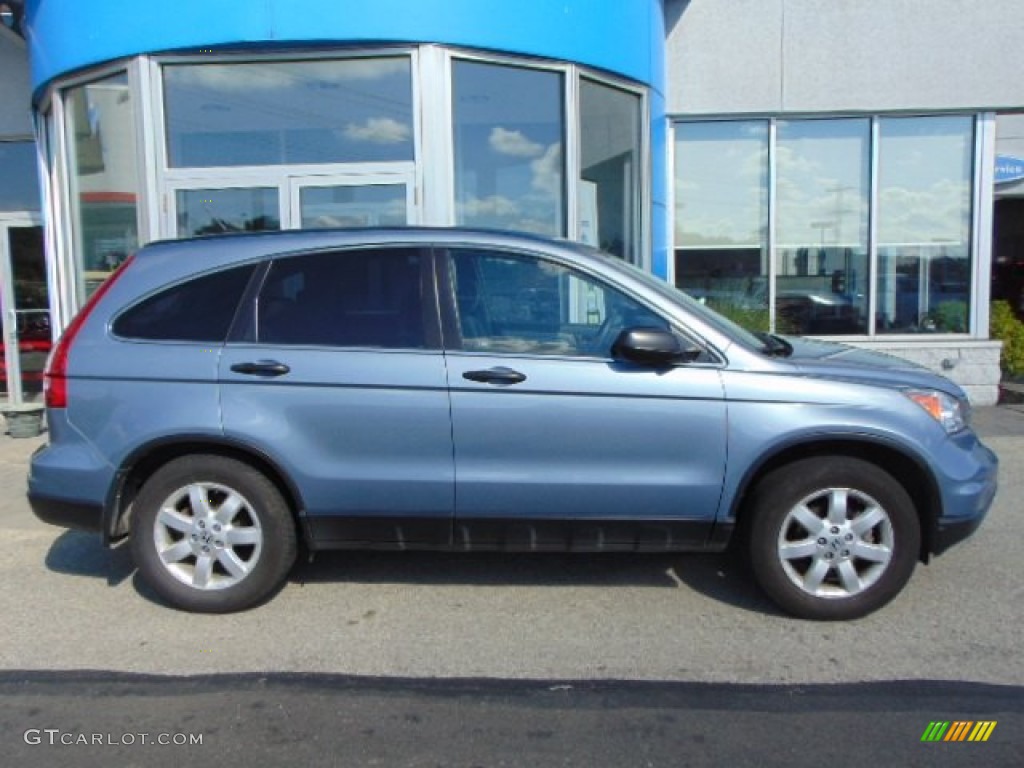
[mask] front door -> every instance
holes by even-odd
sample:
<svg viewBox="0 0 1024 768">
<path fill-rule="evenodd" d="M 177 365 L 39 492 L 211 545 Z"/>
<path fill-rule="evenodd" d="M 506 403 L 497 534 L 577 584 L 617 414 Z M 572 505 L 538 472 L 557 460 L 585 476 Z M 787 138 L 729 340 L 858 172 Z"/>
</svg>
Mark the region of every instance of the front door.
<svg viewBox="0 0 1024 768">
<path fill-rule="evenodd" d="M 42 392 L 43 371 L 51 343 L 51 333 L 45 259 L 42 227 L 25 220 L 0 220 L 0 314 L 3 332 L 0 341 L 0 398 L 14 404 L 40 400 Z"/>
<path fill-rule="evenodd" d="M 670 327 L 661 316 L 600 281 L 531 255 L 468 249 L 450 251 L 444 285 L 452 286 L 446 348 L 451 397 L 456 469 L 456 525 L 453 545 L 466 549 L 555 550 L 688 549 L 705 545 L 719 502 L 725 465 L 726 413 L 719 371 L 714 365 L 699 363 L 658 370 L 615 362 L 608 355 L 614 340 L 623 327 Z"/>
</svg>

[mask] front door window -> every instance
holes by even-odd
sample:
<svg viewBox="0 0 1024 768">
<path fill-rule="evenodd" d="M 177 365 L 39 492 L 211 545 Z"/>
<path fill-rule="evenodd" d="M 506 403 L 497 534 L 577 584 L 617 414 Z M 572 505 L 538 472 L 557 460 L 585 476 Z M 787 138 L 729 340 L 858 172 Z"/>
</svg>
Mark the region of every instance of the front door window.
<svg viewBox="0 0 1024 768">
<path fill-rule="evenodd" d="M 457 320 L 463 349 L 469 351 L 581 357 L 607 357 L 618 334 L 626 327 L 667 327 L 666 321 L 634 300 L 596 280 L 551 262 L 500 252 L 477 253 L 468 249 L 452 253 L 452 276 Z"/>
</svg>

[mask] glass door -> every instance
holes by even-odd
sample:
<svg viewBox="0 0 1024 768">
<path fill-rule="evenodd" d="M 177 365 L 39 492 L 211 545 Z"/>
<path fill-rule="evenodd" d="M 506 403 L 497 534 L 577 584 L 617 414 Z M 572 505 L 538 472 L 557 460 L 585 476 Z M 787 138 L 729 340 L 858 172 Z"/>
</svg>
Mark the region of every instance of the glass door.
<svg viewBox="0 0 1024 768">
<path fill-rule="evenodd" d="M 414 175 L 410 173 L 361 173 L 320 175 L 254 176 L 243 179 L 214 177 L 178 182 L 169 188 L 168 199 L 171 203 L 163 225 L 167 237 L 182 238 L 203 235 L 285 229 L 343 228 L 379 226 L 403 226 L 418 221 L 415 206 Z"/>
<path fill-rule="evenodd" d="M 43 368 L 52 343 L 43 236 L 43 228 L 29 220 L 0 220 L 0 314 L 3 332 L 0 341 L 0 400 L 14 405 L 42 400 Z"/>
</svg>

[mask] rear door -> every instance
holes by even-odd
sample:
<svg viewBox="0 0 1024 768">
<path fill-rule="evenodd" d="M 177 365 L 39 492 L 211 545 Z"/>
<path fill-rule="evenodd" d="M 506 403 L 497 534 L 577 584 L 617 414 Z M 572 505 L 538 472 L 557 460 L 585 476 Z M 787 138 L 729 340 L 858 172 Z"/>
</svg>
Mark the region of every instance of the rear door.
<svg viewBox="0 0 1024 768">
<path fill-rule="evenodd" d="M 454 467 L 444 360 L 440 345 L 430 252 L 419 248 L 378 246 L 295 255 L 277 259 L 270 265 L 248 317 L 235 332 L 239 339 L 227 345 L 220 366 L 225 431 L 228 436 L 258 447 L 285 469 L 301 494 L 310 531 L 318 546 L 353 544 L 401 548 L 446 545 L 450 540 L 454 501 Z"/>
<path fill-rule="evenodd" d="M 442 263 L 447 306 L 445 331 L 450 382 L 457 483 L 455 546 L 467 549 L 698 549 L 706 543 L 719 502 L 725 465 L 726 414 L 719 369 L 712 359 L 658 370 L 613 361 L 609 354 L 614 339 L 625 326 L 670 327 L 663 317 L 606 283 L 536 255 L 475 248 L 452 249 Z"/>
</svg>

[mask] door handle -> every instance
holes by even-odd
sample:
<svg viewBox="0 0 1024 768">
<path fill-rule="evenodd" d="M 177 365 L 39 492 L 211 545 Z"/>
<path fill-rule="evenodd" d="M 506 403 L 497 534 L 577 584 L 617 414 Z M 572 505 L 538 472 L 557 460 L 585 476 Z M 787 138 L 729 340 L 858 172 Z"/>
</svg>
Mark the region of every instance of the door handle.
<svg viewBox="0 0 1024 768">
<path fill-rule="evenodd" d="M 286 374 L 290 371 L 290 367 L 277 361 L 269 360 L 262 360 L 262 361 L 238 363 L 231 366 L 231 371 L 247 375 L 253 375 L 271 377 L 280 376 Z"/>
<path fill-rule="evenodd" d="M 468 371 L 462 374 L 464 379 L 485 383 L 503 385 L 515 384 L 520 383 L 526 380 L 526 375 L 512 369 L 505 367 L 496 367 L 484 370 Z"/>
</svg>

